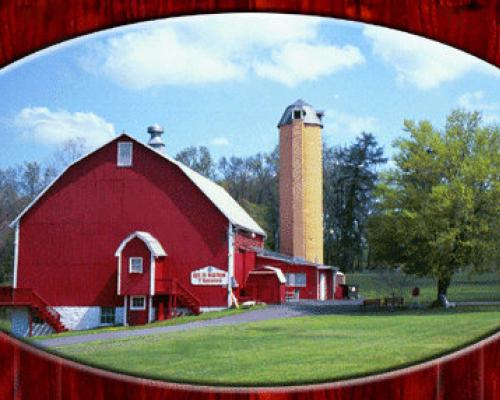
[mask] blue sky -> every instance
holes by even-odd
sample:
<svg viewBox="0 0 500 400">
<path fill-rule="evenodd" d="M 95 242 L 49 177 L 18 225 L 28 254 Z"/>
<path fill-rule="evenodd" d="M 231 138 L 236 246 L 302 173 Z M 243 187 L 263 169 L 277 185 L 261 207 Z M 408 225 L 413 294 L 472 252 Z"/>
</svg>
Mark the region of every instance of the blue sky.
<svg viewBox="0 0 500 400">
<path fill-rule="evenodd" d="M 390 155 L 392 141 L 402 134 L 403 119 L 428 119 L 441 128 L 449 111 L 457 107 L 480 110 L 488 123 L 500 123 L 500 73 L 498 69 L 460 51 L 416 36 L 364 24 L 313 17 L 257 14 L 233 14 L 177 18 L 134 25 L 80 38 L 38 53 L 0 71 L 0 169 L 28 160 L 47 161 L 51 153 L 67 139 L 83 136 L 92 148 L 125 130 L 139 140 L 147 141 L 146 127 L 156 122 L 163 126 L 167 152 L 172 155 L 190 145 L 206 145 L 215 157 L 235 155 L 243 156 L 273 149 L 278 140 L 277 122 L 287 105 L 300 97 L 325 113 L 324 140 L 329 144 L 350 144 L 363 130 L 372 132 Z"/>
</svg>

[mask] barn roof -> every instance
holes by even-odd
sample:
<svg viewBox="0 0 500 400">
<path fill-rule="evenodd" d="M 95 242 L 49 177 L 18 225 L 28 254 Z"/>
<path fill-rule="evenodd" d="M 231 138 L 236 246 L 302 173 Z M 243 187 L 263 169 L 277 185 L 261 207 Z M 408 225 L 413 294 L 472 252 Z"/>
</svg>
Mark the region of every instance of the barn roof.
<svg viewBox="0 0 500 400">
<path fill-rule="evenodd" d="M 181 163 L 163 154 L 158 153 L 179 167 L 191 180 L 212 202 L 228 219 L 233 225 L 261 235 L 266 236 L 265 232 L 253 219 L 232 197 L 224 188 Z"/>
<path fill-rule="evenodd" d="M 125 247 L 129 242 L 135 238 L 138 238 L 144 242 L 150 251 L 155 257 L 159 257 L 166 256 L 167 254 L 158 240 L 148 232 L 141 231 L 137 231 L 132 233 L 123 240 L 116 251 L 114 256 L 119 256 L 122 252 Z"/>
<path fill-rule="evenodd" d="M 232 197 L 224 188 L 178 161 L 148 146 L 127 134 L 123 133 L 119 136 L 114 138 L 98 148 L 90 152 L 72 163 L 47 186 L 15 219 L 10 225 L 12 228 L 31 208 L 55 183 L 66 171 L 76 164 L 119 138 L 126 137 L 167 160 L 178 167 L 202 192 L 234 226 L 266 237 L 266 233 L 253 219 Z"/>
</svg>

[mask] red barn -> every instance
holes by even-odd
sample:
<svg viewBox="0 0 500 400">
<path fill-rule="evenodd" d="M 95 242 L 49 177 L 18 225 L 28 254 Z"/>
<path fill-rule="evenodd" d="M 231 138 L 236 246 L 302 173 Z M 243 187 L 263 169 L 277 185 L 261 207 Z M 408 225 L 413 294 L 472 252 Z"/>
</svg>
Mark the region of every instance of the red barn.
<svg viewBox="0 0 500 400">
<path fill-rule="evenodd" d="M 29 205 L 10 225 L 15 228 L 15 254 L 13 288 L 0 288 L 0 306 L 16 307 L 12 314 L 13 332 L 20 335 L 32 334 L 33 327 L 46 330 L 82 329 L 115 324 L 142 324 L 171 317 L 183 312 L 197 313 L 230 307 L 238 298 L 257 297 L 270 302 L 281 303 L 286 300 L 311 299 L 320 300 L 333 299 L 336 269 L 299 258 L 268 251 L 263 248 L 265 232 L 222 187 L 156 149 L 162 146 L 157 127 L 151 127 L 150 147 L 125 134 L 121 135 L 72 164 Z"/>
</svg>

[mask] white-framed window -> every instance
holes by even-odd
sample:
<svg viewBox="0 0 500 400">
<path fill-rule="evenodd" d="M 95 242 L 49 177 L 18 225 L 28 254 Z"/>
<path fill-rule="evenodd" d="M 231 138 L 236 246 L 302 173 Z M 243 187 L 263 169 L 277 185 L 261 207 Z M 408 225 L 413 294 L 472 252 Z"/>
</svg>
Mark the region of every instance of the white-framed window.
<svg viewBox="0 0 500 400">
<path fill-rule="evenodd" d="M 145 310 L 146 308 L 146 300 L 145 296 L 131 296 L 130 299 L 130 310 Z"/>
<path fill-rule="evenodd" d="M 305 287 L 306 285 L 306 274 L 304 273 L 287 273 L 285 274 L 286 282 L 286 286 L 301 287 Z"/>
<path fill-rule="evenodd" d="M 143 273 L 143 258 L 141 257 L 130 257 L 129 260 L 129 273 Z"/>
<path fill-rule="evenodd" d="M 115 322 L 115 307 L 100 307 L 100 323 L 103 324 L 114 324 Z"/>
<path fill-rule="evenodd" d="M 132 160 L 133 146 L 132 142 L 118 142 L 117 153 L 117 166 L 124 167 L 132 166 Z"/>
</svg>

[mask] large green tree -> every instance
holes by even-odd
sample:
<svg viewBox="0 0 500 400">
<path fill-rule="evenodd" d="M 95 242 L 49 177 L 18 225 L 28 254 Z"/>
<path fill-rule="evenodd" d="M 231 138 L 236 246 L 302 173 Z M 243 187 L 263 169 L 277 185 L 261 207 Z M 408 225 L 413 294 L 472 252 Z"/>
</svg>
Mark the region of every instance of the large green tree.
<svg viewBox="0 0 500 400">
<path fill-rule="evenodd" d="M 279 207 L 278 191 L 279 155 L 279 150 L 277 146 L 271 153 L 260 153 L 244 158 L 240 157 L 220 158 L 218 165 L 218 174 L 220 183 L 245 209 L 267 233 L 266 247 L 274 250 L 278 249 Z"/>
<path fill-rule="evenodd" d="M 500 192 L 500 130 L 498 126 L 487 126 L 483 124 L 479 113 L 454 110 L 448 117 L 444 131 L 439 131 L 427 121 L 418 122 L 405 121 L 404 125 L 409 137 L 397 140 L 394 144 L 396 151 L 394 159 L 395 167 L 386 173 L 377 189 L 378 201 L 375 214 L 369 220 L 369 240 L 373 256 L 378 262 L 392 266 L 400 266 L 406 273 L 434 277 L 437 282 L 437 296 L 446 294 L 454 273 L 463 268 L 471 268 L 474 272 L 498 267 L 500 240 L 499 218 Z"/>
</svg>

